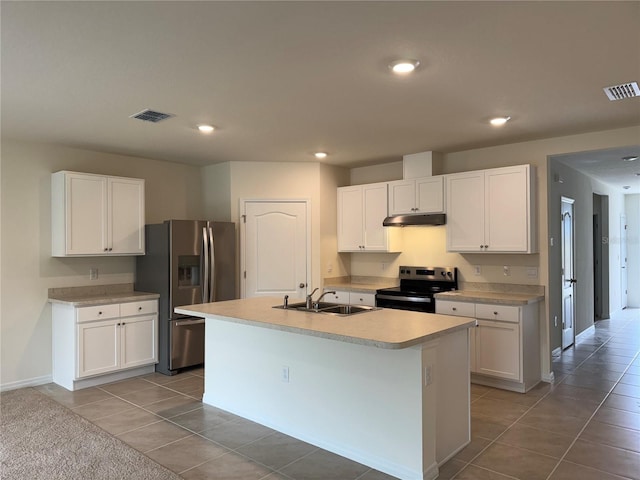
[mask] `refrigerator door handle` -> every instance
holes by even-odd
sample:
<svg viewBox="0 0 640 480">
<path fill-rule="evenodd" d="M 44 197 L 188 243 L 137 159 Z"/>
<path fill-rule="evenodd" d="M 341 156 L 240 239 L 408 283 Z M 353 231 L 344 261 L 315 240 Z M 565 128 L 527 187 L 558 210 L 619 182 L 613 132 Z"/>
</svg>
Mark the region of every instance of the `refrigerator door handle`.
<svg viewBox="0 0 640 480">
<path fill-rule="evenodd" d="M 214 239 L 212 227 L 209 227 L 209 244 L 210 252 L 209 287 L 210 291 L 209 296 L 209 301 L 212 302 L 216 301 L 215 289 L 216 285 L 215 256 Z"/>
<path fill-rule="evenodd" d="M 202 231 L 203 235 L 203 239 L 201 257 L 203 260 L 204 269 L 203 276 L 203 280 L 201 288 L 202 290 L 202 303 L 209 303 L 209 295 L 210 265 L 209 254 L 210 250 L 209 245 L 209 241 L 206 227 L 203 227 Z"/>
</svg>

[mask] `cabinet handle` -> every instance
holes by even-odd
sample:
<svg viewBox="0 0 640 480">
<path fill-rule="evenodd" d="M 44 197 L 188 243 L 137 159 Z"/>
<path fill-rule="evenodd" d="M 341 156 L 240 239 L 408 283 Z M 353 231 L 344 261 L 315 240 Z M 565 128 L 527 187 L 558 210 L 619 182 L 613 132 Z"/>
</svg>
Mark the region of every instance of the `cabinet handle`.
<svg viewBox="0 0 640 480">
<path fill-rule="evenodd" d="M 485 247 L 482 245 L 480 245 L 480 249 L 483 249 Z"/>
<path fill-rule="evenodd" d="M 457 308 L 456 307 L 452 307 L 453 312 L 454 311 L 457 311 Z"/>
<path fill-rule="evenodd" d="M 484 248 L 487 249 L 488 247 L 488 245 L 484 245 Z"/>
<path fill-rule="evenodd" d="M 105 247 L 104 250 L 106 253 L 108 250 L 108 248 Z"/>
<path fill-rule="evenodd" d="M 498 315 L 498 312 L 496 311 L 493 312 L 494 315 Z"/>
<path fill-rule="evenodd" d="M 142 308 L 140 305 L 138 308 L 138 311 L 141 311 L 142 309 Z"/>
<path fill-rule="evenodd" d="M 102 315 L 103 313 L 104 312 L 100 311 L 99 310 L 98 315 Z"/>
</svg>

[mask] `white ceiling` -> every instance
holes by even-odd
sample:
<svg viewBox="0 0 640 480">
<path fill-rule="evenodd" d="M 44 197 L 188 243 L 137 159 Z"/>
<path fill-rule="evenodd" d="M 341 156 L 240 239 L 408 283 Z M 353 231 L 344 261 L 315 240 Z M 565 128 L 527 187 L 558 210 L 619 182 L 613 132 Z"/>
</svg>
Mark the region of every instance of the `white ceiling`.
<svg viewBox="0 0 640 480">
<path fill-rule="evenodd" d="M 640 124 L 640 98 L 609 102 L 602 89 L 606 86 L 640 80 L 640 2 L 376 2 L 205 2 L 160 1 L 120 2 L 1 2 L 2 138 L 39 141 L 198 165 L 229 161 L 315 161 L 311 154 L 321 149 L 330 153 L 325 162 L 350 167 L 398 160 L 405 154 L 431 150 L 444 152 L 623 127 Z M 396 77 L 389 72 L 388 63 L 404 56 L 422 61 L 414 76 Z M 174 118 L 152 125 L 128 117 L 146 108 L 174 114 Z M 513 119 L 503 128 L 490 127 L 486 121 L 494 115 L 509 115 Z M 216 133 L 203 137 L 194 127 L 201 122 L 216 125 Z"/>
</svg>

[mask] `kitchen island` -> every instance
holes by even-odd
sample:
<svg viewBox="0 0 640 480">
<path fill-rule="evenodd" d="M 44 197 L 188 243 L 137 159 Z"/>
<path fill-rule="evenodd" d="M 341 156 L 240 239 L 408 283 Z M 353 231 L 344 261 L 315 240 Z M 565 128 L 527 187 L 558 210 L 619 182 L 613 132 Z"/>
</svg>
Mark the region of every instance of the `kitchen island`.
<svg viewBox="0 0 640 480">
<path fill-rule="evenodd" d="M 264 297 L 179 307 L 176 312 L 205 318 L 205 388 L 203 402 L 228 411 L 405 480 L 421 480 L 437 478 L 439 466 L 469 443 L 470 439 L 468 329 L 475 325 L 475 320 L 462 317 L 383 309 L 347 316 L 340 316 L 272 308 L 281 303 L 281 299 Z"/>
</svg>

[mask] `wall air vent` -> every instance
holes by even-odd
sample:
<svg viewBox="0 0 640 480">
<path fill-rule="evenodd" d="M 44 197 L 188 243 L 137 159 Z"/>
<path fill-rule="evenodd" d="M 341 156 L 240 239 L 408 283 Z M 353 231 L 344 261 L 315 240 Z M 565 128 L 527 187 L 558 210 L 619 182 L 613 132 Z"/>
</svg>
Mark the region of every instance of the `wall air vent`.
<svg viewBox="0 0 640 480">
<path fill-rule="evenodd" d="M 133 118 L 148 122 L 157 123 L 161 121 L 174 116 L 173 114 L 169 114 L 151 110 L 150 109 L 146 109 L 142 111 L 130 116 L 130 118 Z"/>
<path fill-rule="evenodd" d="M 629 83 L 606 87 L 603 89 L 610 101 L 620 100 L 628 98 L 639 97 L 640 95 L 640 89 L 637 82 L 631 82 Z"/>
</svg>

